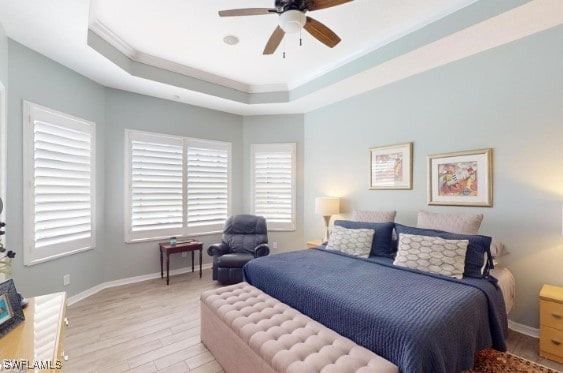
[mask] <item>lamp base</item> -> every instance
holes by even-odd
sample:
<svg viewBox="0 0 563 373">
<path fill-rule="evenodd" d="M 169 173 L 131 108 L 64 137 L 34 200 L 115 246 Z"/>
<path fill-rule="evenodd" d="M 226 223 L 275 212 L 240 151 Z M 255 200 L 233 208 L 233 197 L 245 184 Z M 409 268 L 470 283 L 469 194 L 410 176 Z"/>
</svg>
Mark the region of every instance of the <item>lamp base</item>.
<svg viewBox="0 0 563 373">
<path fill-rule="evenodd" d="M 325 235 L 323 241 L 324 242 L 328 242 L 328 241 L 330 237 L 329 227 L 331 216 L 329 215 L 327 216 L 323 216 L 325 223 L 326 230 L 325 231 Z"/>
</svg>

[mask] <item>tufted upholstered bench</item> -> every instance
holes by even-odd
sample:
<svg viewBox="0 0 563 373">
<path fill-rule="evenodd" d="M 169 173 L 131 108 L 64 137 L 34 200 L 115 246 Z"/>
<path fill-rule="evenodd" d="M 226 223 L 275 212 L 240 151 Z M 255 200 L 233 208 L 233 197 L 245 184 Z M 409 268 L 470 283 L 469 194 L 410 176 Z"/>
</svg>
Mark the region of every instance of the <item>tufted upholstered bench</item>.
<svg viewBox="0 0 563 373">
<path fill-rule="evenodd" d="M 395 365 L 372 352 L 358 345 L 247 283 L 243 282 L 238 284 L 220 288 L 205 292 L 201 296 L 201 337 L 203 342 L 227 372 L 253 373 L 284 372 L 302 373 L 307 372 L 337 373 L 352 372 L 364 373 L 371 372 L 383 373 L 400 371 Z"/>
</svg>

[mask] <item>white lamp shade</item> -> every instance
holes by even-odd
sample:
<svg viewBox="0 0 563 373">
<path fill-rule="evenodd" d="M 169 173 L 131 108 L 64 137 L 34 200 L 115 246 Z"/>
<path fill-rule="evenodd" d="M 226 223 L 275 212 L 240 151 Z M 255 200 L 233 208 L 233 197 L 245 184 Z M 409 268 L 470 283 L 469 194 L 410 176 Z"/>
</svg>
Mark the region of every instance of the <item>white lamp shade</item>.
<svg viewBox="0 0 563 373">
<path fill-rule="evenodd" d="M 337 214 L 340 212 L 340 199 L 335 197 L 317 197 L 315 200 L 315 210 L 316 214 L 319 214 L 323 216 L 329 216 Z"/>
<path fill-rule="evenodd" d="M 279 20 L 279 24 L 282 29 L 287 33 L 295 33 L 299 32 L 306 22 L 306 17 L 304 13 L 300 11 L 296 10 L 290 10 L 281 14 Z"/>
</svg>

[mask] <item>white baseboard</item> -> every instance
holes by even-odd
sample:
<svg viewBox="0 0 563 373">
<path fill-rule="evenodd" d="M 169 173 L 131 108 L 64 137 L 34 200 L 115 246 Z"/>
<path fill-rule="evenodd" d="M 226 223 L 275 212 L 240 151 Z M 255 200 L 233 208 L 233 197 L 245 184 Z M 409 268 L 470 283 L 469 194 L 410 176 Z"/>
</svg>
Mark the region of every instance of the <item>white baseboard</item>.
<svg viewBox="0 0 563 373">
<path fill-rule="evenodd" d="M 539 338 L 539 329 L 528 326 L 508 320 L 508 325 L 509 329 L 535 338 Z"/>
<path fill-rule="evenodd" d="M 160 272 L 151 274 L 138 276 L 111 281 L 102 283 L 68 298 L 67 303 L 69 306 L 88 297 L 97 293 L 102 290 L 109 288 L 155 279 L 160 278 L 161 276 Z M 169 271 L 171 276 L 191 272 L 191 270 L 189 267 Z M 211 269 L 212 267 L 212 263 L 202 265 L 202 270 Z"/>
</svg>

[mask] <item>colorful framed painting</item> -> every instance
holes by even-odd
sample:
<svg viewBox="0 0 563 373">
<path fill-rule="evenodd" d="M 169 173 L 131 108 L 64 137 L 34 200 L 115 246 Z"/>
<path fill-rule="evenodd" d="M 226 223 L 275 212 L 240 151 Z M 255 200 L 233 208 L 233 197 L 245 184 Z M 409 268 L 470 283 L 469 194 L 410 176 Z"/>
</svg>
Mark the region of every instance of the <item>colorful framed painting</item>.
<svg viewBox="0 0 563 373">
<path fill-rule="evenodd" d="M 17 293 L 12 279 L 0 283 L 0 338 L 21 323 L 25 319 L 23 311 L 21 306 L 20 299 Z"/>
<path fill-rule="evenodd" d="M 373 147 L 369 149 L 370 167 L 370 189 L 412 189 L 412 154 L 413 142 L 408 143 L 379 147 Z"/>
<path fill-rule="evenodd" d="M 493 203 L 493 197 L 492 148 L 442 154 L 428 155 L 428 205 L 436 205 L 477 206 L 491 207 Z"/>
</svg>

